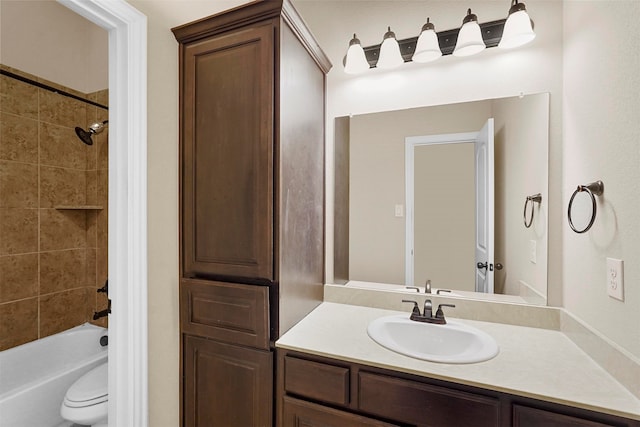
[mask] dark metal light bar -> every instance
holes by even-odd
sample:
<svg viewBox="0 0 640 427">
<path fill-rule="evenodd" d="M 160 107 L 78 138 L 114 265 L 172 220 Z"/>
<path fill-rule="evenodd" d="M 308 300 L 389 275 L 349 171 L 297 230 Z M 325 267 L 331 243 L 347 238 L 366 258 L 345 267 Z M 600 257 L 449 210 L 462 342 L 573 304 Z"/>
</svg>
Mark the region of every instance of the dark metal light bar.
<svg viewBox="0 0 640 427">
<path fill-rule="evenodd" d="M 501 39 L 506 19 L 502 19 L 479 24 L 482 34 L 483 40 L 487 48 L 496 47 Z M 459 28 L 437 32 L 438 40 L 443 56 L 452 54 L 458 38 Z M 416 47 L 418 36 L 410 38 L 399 40 L 398 41 L 401 54 L 405 62 L 410 62 Z M 366 58 L 371 68 L 375 67 L 378 60 L 381 44 L 363 47 Z"/>
</svg>

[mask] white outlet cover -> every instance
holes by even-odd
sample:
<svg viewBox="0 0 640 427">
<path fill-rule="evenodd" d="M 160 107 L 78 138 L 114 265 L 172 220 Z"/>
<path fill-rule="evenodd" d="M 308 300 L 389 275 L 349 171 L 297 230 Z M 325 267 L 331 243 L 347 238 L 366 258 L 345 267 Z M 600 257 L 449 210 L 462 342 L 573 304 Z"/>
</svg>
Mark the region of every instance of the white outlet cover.
<svg viewBox="0 0 640 427">
<path fill-rule="evenodd" d="M 624 301 L 624 264 L 622 260 L 610 258 L 607 258 L 607 264 L 606 268 L 607 280 L 606 282 L 608 295 L 613 298 Z"/>
</svg>

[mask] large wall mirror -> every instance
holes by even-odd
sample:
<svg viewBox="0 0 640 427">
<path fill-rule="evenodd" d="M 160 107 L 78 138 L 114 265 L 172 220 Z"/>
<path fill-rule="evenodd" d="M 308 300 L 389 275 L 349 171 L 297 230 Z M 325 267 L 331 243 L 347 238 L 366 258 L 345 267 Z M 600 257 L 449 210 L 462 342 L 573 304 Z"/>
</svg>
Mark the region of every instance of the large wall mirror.
<svg viewBox="0 0 640 427">
<path fill-rule="evenodd" d="M 499 300 L 521 303 L 546 304 L 547 290 L 547 225 L 549 114 L 549 94 L 539 94 L 342 117 L 335 118 L 335 282 L 361 286 L 379 283 L 424 287 L 428 279 L 433 289 L 446 289 L 452 295 L 484 298 L 490 294 Z M 491 122 L 488 147 L 479 132 L 486 127 Z"/>
</svg>

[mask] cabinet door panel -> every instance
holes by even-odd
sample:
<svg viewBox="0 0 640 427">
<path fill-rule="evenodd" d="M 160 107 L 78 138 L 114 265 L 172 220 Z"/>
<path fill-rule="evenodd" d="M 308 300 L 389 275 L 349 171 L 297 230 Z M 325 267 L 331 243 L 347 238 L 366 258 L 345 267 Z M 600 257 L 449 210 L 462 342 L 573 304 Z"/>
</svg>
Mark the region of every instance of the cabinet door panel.
<svg viewBox="0 0 640 427">
<path fill-rule="evenodd" d="M 619 424 L 605 424 L 598 422 L 557 413 L 519 405 L 513 405 L 513 427 L 545 427 L 549 426 L 560 427 L 611 427 Z"/>
<path fill-rule="evenodd" d="M 271 352 L 243 348 L 195 337 L 185 335 L 184 376 L 184 427 L 270 427 L 272 423 L 272 410 L 273 386 L 272 373 L 273 365 Z"/>
<path fill-rule="evenodd" d="M 393 425 L 359 415 L 353 414 L 311 403 L 284 396 L 284 403 L 282 427 L 393 427 Z"/>
<path fill-rule="evenodd" d="M 269 24 L 236 31 L 187 45 L 184 49 L 183 121 L 183 267 L 185 277 L 237 277 L 273 280 L 273 80 L 274 66 L 273 25 Z"/>
<path fill-rule="evenodd" d="M 499 425 L 499 401 L 492 398 L 407 380 L 382 375 L 359 372 L 359 409 L 370 414 L 405 423 L 437 427 L 458 427 L 462 426 L 491 427 Z"/>
<path fill-rule="evenodd" d="M 190 279 L 182 279 L 180 295 L 181 301 L 181 328 L 183 333 L 201 336 L 235 344 L 254 347 L 269 350 L 269 314 L 268 287 L 264 286 L 247 285 Z"/>
<path fill-rule="evenodd" d="M 350 396 L 350 371 L 349 367 L 331 365 L 331 364 L 315 362 L 294 357 L 285 356 L 285 391 L 289 393 L 316 400 L 341 405 L 348 405 Z"/>
</svg>

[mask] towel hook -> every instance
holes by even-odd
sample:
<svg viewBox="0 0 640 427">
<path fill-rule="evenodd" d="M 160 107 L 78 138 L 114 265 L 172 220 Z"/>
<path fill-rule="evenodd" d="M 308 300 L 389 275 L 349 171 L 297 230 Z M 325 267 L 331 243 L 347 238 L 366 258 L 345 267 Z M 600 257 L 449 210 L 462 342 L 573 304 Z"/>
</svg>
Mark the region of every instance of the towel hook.
<svg viewBox="0 0 640 427">
<path fill-rule="evenodd" d="M 524 220 L 524 224 L 526 228 L 530 228 L 532 224 L 534 217 L 534 203 L 541 203 L 542 199 L 542 195 L 539 193 L 527 197 L 524 206 L 524 210 L 523 214 Z M 527 220 L 527 206 L 531 201 L 531 213 L 530 218 L 531 219 Z"/>
<path fill-rule="evenodd" d="M 597 210 L 597 206 L 595 196 L 599 196 L 603 194 L 604 189 L 604 185 L 602 181 L 598 180 L 587 185 L 578 185 L 577 188 L 571 196 L 568 207 L 568 219 L 571 229 L 578 234 L 584 233 L 590 229 L 595 221 Z M 580 230 L 576 229 L 572 220 L 572 206 L 575 196 L 581 192 L 587 192 L 591 198 L 592 204 L 592 211 L 591 218 L 588 225 L 584 229 Z"/>
</svg>

